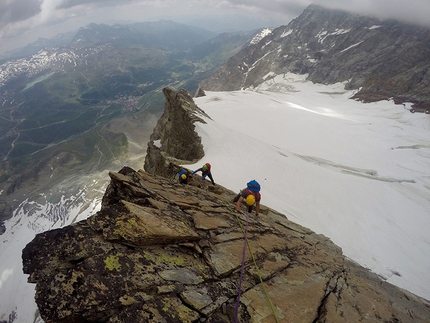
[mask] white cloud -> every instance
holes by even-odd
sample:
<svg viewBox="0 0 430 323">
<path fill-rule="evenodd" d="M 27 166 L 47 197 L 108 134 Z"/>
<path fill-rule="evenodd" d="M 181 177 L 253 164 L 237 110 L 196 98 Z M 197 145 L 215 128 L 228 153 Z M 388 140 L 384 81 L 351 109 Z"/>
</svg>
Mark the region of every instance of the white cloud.
<svg viewBox="0 0 430 323">
<path fill-rule="evenodd" d="M 56 0 L 44 0 L 41 6 L 41 11 L 39 15 L 40 17 L 40 22 L 43 23 L 44 23 L 50 20 L 56 13 L 56 7 L 58 3 L 58 1 Z"/>
</svg>

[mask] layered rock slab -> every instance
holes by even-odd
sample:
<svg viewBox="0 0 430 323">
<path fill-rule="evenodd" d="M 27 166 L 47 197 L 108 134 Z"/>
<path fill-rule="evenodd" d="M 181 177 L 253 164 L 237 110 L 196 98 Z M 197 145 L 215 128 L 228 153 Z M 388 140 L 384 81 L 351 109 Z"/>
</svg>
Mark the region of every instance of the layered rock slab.
<svg viewBox="0 0 430 323">
<path fill-rule="evenodd" d="M 240 322 L 430 322 L 430 307 L 427 301 L 387 283 L 365 269 L 347 260 L 340 249 L 328 239 L 288 220 L 284 215 L 264 206 L 260 217 L 233 212 L 231 200 L 235 193 L 220 186 L 214 187 L 192 176 L 189 185 L 182 185 L 168 179 L 125 167 L 118 173 L 110 173 L 111 181 L 106 191 L 100 211 L 87 219 L 66 227 L 39 234 L 23 251 L 24 272 L 29 274 L 28 282 L 36 284 L 36 301 L 42 318 L 47 322 L 234 322 L 244 242 L 244 230 L 248 217 L 248 235 L 239 311 Z"/>
</svg>

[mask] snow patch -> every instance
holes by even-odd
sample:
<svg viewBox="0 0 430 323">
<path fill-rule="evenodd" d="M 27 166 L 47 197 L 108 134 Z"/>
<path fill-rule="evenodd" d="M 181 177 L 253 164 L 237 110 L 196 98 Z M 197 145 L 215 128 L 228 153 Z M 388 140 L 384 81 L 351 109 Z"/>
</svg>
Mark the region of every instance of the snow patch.
<svg viewBox="0 0 430 323">
<path fill-rule="evenodd" d="M 161 140 L 154 140 L 153 143 L 156 147 L 161 148 Z"/>
<path fill-rule="evenodd" d="M 339 35 L 347 33 L 352 29 L 335 29 L 335 31 L 330 33 L 327 32 L 329 31 L 323 31 L 323 30 L 318 33 L 315 37 L 316 38 L 318 38 L 318 42 L 323 43 L 323 42 L 328 36 Z"/>
<path fill-rule="evenodd" d="M 255 35 L 251 41 L 250 40 L 250 44 L 255 44 L 259 42 L 261 40 L 268 35 L 270 35 L 272 32 L 272 30 L 268 28 L 264 28 L 259 34 Z"/>
<path fill-rule="evenodd" d="M 293 30 L 291 29 L 287 30 L 285 30 L 281 35 L 280 37 L 283 38 L 291 34 L 292 34 Z"/>
<path fill-rule="evenodd" d="M 348 50 L 361 44 L 363 41 L 361 41 L 348 47 L 340 51 L 340 52 L 344 52 Z"/>
<path fill-rule="evenodd" d="M 272 72 L 270 72 L 263 76 L 263 78 L 265 81 L 268 77 L 269 78 L 276 76 L 276 73 Z"/>
</svg>

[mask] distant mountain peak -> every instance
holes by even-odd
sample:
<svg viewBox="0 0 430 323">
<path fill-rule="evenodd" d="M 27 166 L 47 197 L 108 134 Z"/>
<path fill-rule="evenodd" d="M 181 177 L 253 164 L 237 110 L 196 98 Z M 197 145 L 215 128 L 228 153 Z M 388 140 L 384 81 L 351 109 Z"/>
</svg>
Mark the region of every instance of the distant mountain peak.
<svg viewBox="0 0 430 323">
<path fill-rule="evenodd" d="M 258 42 L 240 51 L 215 73 L 199 85 L 204 90 L 237 90 L 243 88 L 254 87 L 266 80 L 265 76 L 269 73 L 281 74 L 289 72 L 300 74 L 308 74 L 308 79 L 316 83 L 331 84 L 346 81 L 346 88 L 359 90 L 355 97 L 364 101 L 375 101 L 393 98 L 398 102 L 412 102 L 421 107 L 430 107 L 430 94 L 427 89 L 430 81 L 430 76 L 427 72 L 430 61 L 430 29 L 390 20 L 385 21 L 367 16 L 362 16 L 338 10 L 329 10 L 317 5 L 311 5 L 298 17 L 285 26 L 278 27 L 265 37 L 265 43 Z"/>
</svg>

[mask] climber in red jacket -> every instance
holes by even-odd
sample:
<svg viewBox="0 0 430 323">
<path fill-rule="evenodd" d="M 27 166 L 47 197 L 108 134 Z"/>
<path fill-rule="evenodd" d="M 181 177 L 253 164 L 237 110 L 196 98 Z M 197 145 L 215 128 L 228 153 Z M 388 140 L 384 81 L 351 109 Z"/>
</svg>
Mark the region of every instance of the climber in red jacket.
<svg viewBox="0 0 430 323">
<path fill-rule="evenodd" d="M 202 173 L 202 180 L 205 180 L 206 176 L 210 179 L 213 185 L 215 185 L 215 183 L 212 176 L 211 171 L 211 166 L 209 163 L 205 163 L 202 167 L 192 172 L 192 174 L 194 174 L 199 171 L 203 172 Z"/>
</svg>

